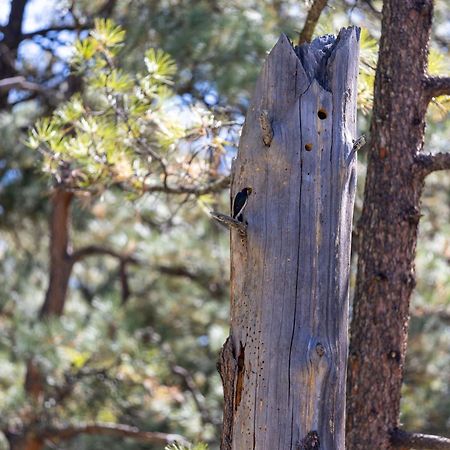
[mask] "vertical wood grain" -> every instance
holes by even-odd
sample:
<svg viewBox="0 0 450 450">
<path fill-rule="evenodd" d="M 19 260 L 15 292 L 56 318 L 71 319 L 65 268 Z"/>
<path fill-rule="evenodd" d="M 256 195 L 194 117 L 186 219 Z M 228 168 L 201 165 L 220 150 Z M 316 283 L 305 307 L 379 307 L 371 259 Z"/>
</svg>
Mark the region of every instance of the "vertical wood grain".
<svg viewBox="0 0 450 450">
<path fill-rule="evenodd" d="M 346 370 L 349 260 L 351 228 L 355 183 L 355 156 L 350 157 L 355 128 L 359 29 L 349 28 L 341 31 L 338 37 L 326 36 L 295 49 L 283 34 L 268 56 L 256 86 L 241 137 L 238 156 L 233 165 L 231 197 L 246 187 L 253 188 L 243 217 L 248 226 L 245 240 L 235 231 L 231 231 L 231 332 L 220 361 L 222 377 L 226 387 L 222 449 L 250 450 L 301 449 L 305 448 L 344 449 L 345 374 Z M 269 146 L 264 141 L 260 121 L 262 111 L 266 111 L 274 135 Z"/>
</svg>

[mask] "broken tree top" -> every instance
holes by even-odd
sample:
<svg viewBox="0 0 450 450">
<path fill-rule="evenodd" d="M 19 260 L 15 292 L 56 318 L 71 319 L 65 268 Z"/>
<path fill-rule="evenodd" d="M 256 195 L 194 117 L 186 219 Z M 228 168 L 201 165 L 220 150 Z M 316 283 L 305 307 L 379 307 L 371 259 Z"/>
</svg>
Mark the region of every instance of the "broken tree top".
<svg viewBox="0 0 450 450">
<path fill-rule="evenodd" d="M 346 28 L 336 37 L 325 35 L 295 49 L 283 34 L 267 57 L 255 87 L 240 140 L 239 151 L 232 170 L 231 199 L 245 188 L 252 189 L 241 217 L 246 227 L 245 240 L 236 229 L 231 232 L 231 336 L 221 364 L 225 387 L 225 415 L 223 449 L 297 449 L 313 431 L 325 450 L 341 450 L 344 445 L 345 379 L 347 350 L 348 290 L 352 217 L 356 179 L 355 155 L 352 150 L 356 132 L 356 102 L 359 43 L 359 28 Z"/>
<path fill-rule="evenodd" d="M 339 45 L 347 45 L 347 40 L 351 38 L 353 34 L 355 38 L 359 41 L 360 33 L 360 28 L 350 27 L 342 30 L 338 36 L 330 35 L 319 36 L 310 43 L 305 43 L 299 46 L 294 49 L 300 60 L 306 74 L 311 82 L 315 78 L 324 89 L 330 90 L 329 82 L 332 78 L 332 74 L 328 73 L 333 64 L 328 64 L 330 57 L 332 57 Z M 288 38 L 283 34 L 278 42 L 284 41 Z"/>
</svg>

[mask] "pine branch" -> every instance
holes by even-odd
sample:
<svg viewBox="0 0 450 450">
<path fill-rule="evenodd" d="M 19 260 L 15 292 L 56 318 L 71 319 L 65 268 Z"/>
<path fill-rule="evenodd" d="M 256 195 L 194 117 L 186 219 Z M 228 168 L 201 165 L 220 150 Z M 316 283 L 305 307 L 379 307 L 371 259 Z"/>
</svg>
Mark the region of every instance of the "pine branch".
<svg viewBox="0 0 450 450">
<path fill-rule="evenodd" d="M 432 98 L 444 95 L 450 95 L 450 77 L 426 77 L 424 81 L 425 86 L 424 88 L 427 95 L 427 98 L 429 102 Z"/>
<path fill-rule="evenodd" d="M 391 434 L 391 441 L 394 447 L 409 448 L 413 448 L 417 450 L 450 450 L 450 439 L 445 437 L 418 433 L 411 433 L 396 428 Z"/>
<path fill-rule="evenodd" d="M 420 154 L 416 155 L 415 160 L 416 166 L 424 177 L 431 173 L 435 171 L 446 170 L 450 169 L 450 152 L 441 152 L 433 154 L 432 153 L 426 154 Z"/>
<path fill-rule="evenodd" d="M 149 444 L 165 445 L 176 442 L 183 443 L 187 443 L 186 439 L 181 435 L 156 432 L 143 431 L 136 427 L 122 424 L 104 423 L 93 423 L 91 424 L 82 424 L 75 426 L 69 426 L 62 428 L 48 428 L 43 432 L 42 437 L 50 441 L 54 441 L 69 440 L 81 434 L 95 435 L 112 436 L 123 438 L 131 438 L 135 440 Z"/>
<path fill-rule="evenodd" d="M 310 42 L 312 38 L 313 33 L 321 14 L 323 10 L 327 4 L 327 0 L 314 0 L 314 1 L 309 11 L 306 19 L 305 24 L 300 34 L 298 41 L 298 46 L 306 42 Z"/>
</svg>

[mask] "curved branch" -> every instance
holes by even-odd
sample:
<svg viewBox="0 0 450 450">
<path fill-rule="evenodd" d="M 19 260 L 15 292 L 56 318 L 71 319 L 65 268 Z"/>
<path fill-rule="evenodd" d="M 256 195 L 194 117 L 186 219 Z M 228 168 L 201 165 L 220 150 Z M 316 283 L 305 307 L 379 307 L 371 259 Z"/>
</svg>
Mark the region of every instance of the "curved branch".
<svg viewBox="0 0 450 450">
<path fill-rule="evenodd" d="M 197 270 L 197 271 L 190 270 L 187 266 L 175 265 L 166 266 L 164 265 L 160 265 L 155 268 L 159 273 L 170 276 L 186 278 L 192 281 L 202 288 L 208 291 L 211 296 L 217 298 L 223 296 L 227 290 L 227 286 L 225 284 L 221 283 L 212 275 L 206 271 Z"/>
<path fill-rule="evenodd" d="M 114 250 L 107 247 L 98 246 L 94 245 L 90 245 L 81 248 L 73 252 L 71 256 L 73 263 L 75 263 L 85 258 L 90 256 L 103 255 L 107 255 L 117 259 L 125 263 L 139 264 L 137 259 L 131 256 L 126 254 L 122 254 Z"/>
<path fill-rule="evenodd" d="M 438 153 L 419 154 L 415 156 L 415 163 L 422 176 L 424 177 L 431 173 L 435 171 L 446 170 L 450 169 L 450 152 L 442 152 Z"/>
<path fill-rule="evenodd" d="M 314 0 L 314 1 L 309 11 L 303 28 L 300 34 L 298 41 L 298 46 L 306 42 L 310 42 L 312 38 L 313 33 L 321 14 L 323 10 L 327 4 L 327 0 Z"/>
<path fill-rule="evenodd" d="M 175 434 L 170 434 L 158 432 L 143 431 L 136 427 L 122 424 L 104 423 L 94 423 L 92 424 L 82 424 L 75 426 L 69 426 L 62 428 L 50 428 L 45 430 L 42 437 L 49 440 L 69 440 L 81 434 L 97 435 L 112 436 L 125 438 L 127 437 L 139 441 L 151 444 L 157 444 L 164 445 L 176 442 L 183 443 L 187 443 L 187 441 L 183 436 Z"/>
<path fill-rule="evenodd" d="M 409 448 L 413 448 L 417 450 L 450 450 L 450 439 L 445 437 L 418 433 L 411 433 L 396 428 L 391 434 L 391 441 L 394 447 Z"/>
<path fill-rule="evenodd" d="M 429 102 L 432 98 L 444 95 L 450 95 L 450 77 L 426 77 L 424 81 L 424 87 L 427 97 Z"/>
</svg>

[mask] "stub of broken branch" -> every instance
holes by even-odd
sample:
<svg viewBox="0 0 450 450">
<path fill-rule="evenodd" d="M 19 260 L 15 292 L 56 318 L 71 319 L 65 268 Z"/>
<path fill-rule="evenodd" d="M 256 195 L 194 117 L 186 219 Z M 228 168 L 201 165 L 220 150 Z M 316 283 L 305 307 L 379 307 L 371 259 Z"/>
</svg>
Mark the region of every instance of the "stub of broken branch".
<svg viewBox="0 0 450 450">
<path fill-rule="evenodd" d="M 230 216 L 220 213 L 212 211 L 210 211 L 210 216 L 215 220 L 224 226 L 225 226 L 230 229 L 234 229 L 238 230 L 241 235 L 245 236 L 247 228 L 246 224 L 235 219 Z"/>
<path fill-rule="evenodd" d="M 348 157 L 347 156 L 347 161 L 348 163 L 352 161 L 353 158 L 357 151 L 358 151 L 365 145 L 367 141 L 365 135 L 361 135 L 360 137 L 353 141 L 353 146 L 351 151 Z"/>
<path fill-rule="evenodd" d="M 259 117 L 260 125 L 262 133 L 263 141 L 266 146 L 270 146 L 271 143 L 273 138 L 273 131 L 271 122 L 268 111 L 266 110 L 262 110 Z"/>
<path fill-rule="evenodd" d="M 221 213 L 213 211 L 210 211 L 210 216 L 215 220 L 224 226 L 230 229 L 234 229 L 238 230 L 241 234 L 245 234 L 247 228 L 246 224 L 235 219 L 228 215 Z"/>
<path fill-rule="evenodd" d="M 432 450 L 450 450 L 450 439 L 442 436 L 429 435 L 418 433 L 411 433 L 400 429 L 396 429 L 391 432 L 391 442 L 394 447 L 403 448 L 408 448 Z"/>
</svg>

